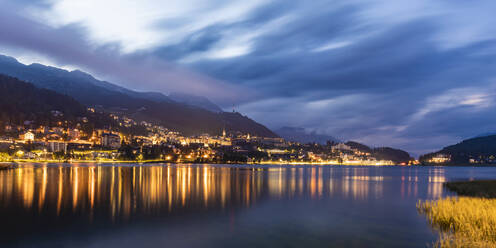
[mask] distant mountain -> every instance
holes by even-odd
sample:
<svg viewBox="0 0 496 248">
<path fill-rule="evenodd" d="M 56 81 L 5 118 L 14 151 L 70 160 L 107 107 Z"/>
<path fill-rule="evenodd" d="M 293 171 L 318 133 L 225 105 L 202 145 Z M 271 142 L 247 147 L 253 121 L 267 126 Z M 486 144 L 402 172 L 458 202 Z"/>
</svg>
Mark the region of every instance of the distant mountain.
<svg viewBox="0 0 496 248">
<path fill-rule="evenodd" d="M 388 147 L 377 147 L 379 148 L 374 148 L 372 154 L 376 159 L 381 160 L 391 160 L 396 163 L 398 164 L 403 163 L 407 163 L 411 160 L 413 159 L 408 152 L 398 149 L 396 149 Z"/>
<path fill-rule="evenodd" d="M 216 135 L 220 135 L 224 129 L 229 133 L 241 132 L 242 133 L 249 133 L 253 135 L 265 137 L 278 137 L 276 134 L 264 126 L 238 113 L 229 113 L 227 112 L 215 113 L 198 108 L 181 108 L 180 105 L 172 104 L 165 106 L 162 104 L 156 104 L 145 108 L 130 115 L 133 119 L 150 121 L 157 123 L 174 130 L 180 130 L 183 134 L 188 136 L 206 133 Z M 181 111 L 176 110 L 181 109 Z"/>
<path fill-rule="evenodd" d="M 212 102 L 207 98 L 202 96 L 188 95 L 190 94 L 180 93 L 175 92 L 168 95 L 168 97 L 172 100 L 176 102 L 190 105 L 205 109 L 216 113 L 223 112 L 223 110 L 218 106 Z"/>
<path fill-rule="evenodd" d="M 379 160 L 391 160 L 397 164 L 404 163 L 408 163 L 412 159 L 409 153 L 405 151 L 388 147 L 371 148 L 363 144 L 357 142 L 351 141 L 344 143 L 354 149 L 364 152 L 369 153 L 374 157 Z"/>
<path fill-rule="evenodd" d="M 0 73 L 15 77 L 32 84 L 39 88 L 48 89 L 71 97 L 86 106 L 97 106 L 102 108 L 106 111 L 123 113 L 132 116 L 138 117 L 143 120 L 152 120 L 168 128 L 182 132 L 187 135 L 195 135 L 203 133 L 218 134 L 225 128 L 233 132 L 245 132 L 250 131 L 251 135 L 274 137 L 278 136 L 265 127 L 248 118 L 241 115 L 235 115 L 214 111 L 215 107 L 207 103 L 210 101 L 198 97 L 182 96 L 183 102 L 177 102 L 160 93 L 148 92 L 137 92 L 103 81 L 99 81 L 89 74 L 77 70 L 69 71 L 54 67 L 37 64 L 25 65 L 10 57 L 0 55 Z M 202 108 L 196 105 L 203 105 Z"/>
<path fill-rule="evenodd" d="M 153 94 L 152 98 L 149 93 L 144 93 L 132 91 L 105 81 L 99 81 L 89 74 L 77 70 L 73 71 L 69 71 L 58 68 L 35 63 L 30 65 L 25 65 L 18 62 L 15 58 L 0 55 L 0 73 L 18 78 L 19 79 L 33 84 L 37 87 L 53 90 L 57 92 L 71 96 L 83 104 L 90 106 L 100 105 L 109 108 L 140 108 L 145 102 L 171 102 L 165 95 Z"/>
<path fill-rule="evenodd" d="M 340 142 L 337 138 L 331 136 L 318 134 L 315 132 L 309 132 L 303 128 L 293 127 L 283 127 L 275 131 L 279 136 L 287 140 L 295 142 L 303 143 L 303 144 L 307 143 L 311 143 L 326 144 L 327 141 Z"/>
<path fill-rule="evenodd" d="M 71 97 L 60 94 L 50 90 L 36 88 L 32 84 L 26 83 L 14 78 L 0 74 L 0 120 L 12 124 L 21 124 L 25 121 L 43 121 L 51 119 L 55 110 L 63 115 L 65 119 L 75 119 L 84 116 L 86 112 L 86 108 Z"/>
<path fill-rule="evenodd" d="M 496 132 L 485 132 L 487 133 L 483 133 L 478 135 L 472 138 L 484 137 L 489 136 L 496 135 Z"/>
<path fill-rule="evenodd" d="M 16 78 L 0 74 L 0 134 L 7 124 L 12 125 L 26 125 L 26 121 L 30 123 L 34 123 L 36 128 L 38 125 L 53 126 L 77 127 L 82 130 L 87 134 L 91 134 L 95 129 L 104 128 L 111 128 L 116 129 L 123 133 L 138 135 L 144 135 L 147 133 L 145 127 L 131 127 L 133 128 L 122 127 L 112 118 L 108 114 L 89 112 L 86 107 L 78 102 L 73 98 L 69 96 L 61 94 L 51 90 L 37 88 L 33 84 L 22 81 Z"/>
<path fill-rule="evenodd" d="M 474 159 L 477 163 L 486 164 L 492 164 L 496 163 L 496 135 L 489 135 L 491 136 L 478 137 L 465 140 L 459 143 L 454 145 L 448 146 L 437 152 L 426 154 L 421 156 L 419 160 L 425 163 L 429 163 L 428 161 L 432 158 L 441 155 L 446 155 L 450 157 L 450 161 L 445 164 L 450 165 L 466 165 L 470 164 L 470 159 Z"/>
<path fill-rule="evenodd" d="M 109 107 L 122 107 L 131 108 L 136 107 L 134 103 L 138 99 L 137 105 L 140 105 L 142 100 L 158 102 L 176 102 L 205 109 L 215 112 L 223 112 L 220 108 L 205 97 L 201 96 L 195 96 L 179 93 L 175 93 L 171 94 L 174 100 L 164 94 L 156 92 L 138 92 L 104 81 L 98 80 L 91 75 L 79 70 L 69 71 L 62 69 L 35 63 L 28 66 L 18 62 L 15 58 L 0 55 L 0 73 L 16 77 L 22 80 L 32 83 L 38 87 L 54 90 L 61 93 L 70 95 L 81 102 L 90 105 L 103 105 Z"/>
<path fill-rule="evenodd" d="M 122 93 L 132 97 L 151 100 L 157 102 L 169 102 L 171 101 L 168 97 L 161 93 L 157 92 L 139 92 L 130 90 L 125 88 L 105 81 L 101 81 L 96 79 L 91 75 L 85 72 L 78 70 L 73 71 L 69 72 L 74 77 L 78 77 L 81 79 L 91 83 L 97 86 L 99 86 L 111 91 Z"/>
</svg>

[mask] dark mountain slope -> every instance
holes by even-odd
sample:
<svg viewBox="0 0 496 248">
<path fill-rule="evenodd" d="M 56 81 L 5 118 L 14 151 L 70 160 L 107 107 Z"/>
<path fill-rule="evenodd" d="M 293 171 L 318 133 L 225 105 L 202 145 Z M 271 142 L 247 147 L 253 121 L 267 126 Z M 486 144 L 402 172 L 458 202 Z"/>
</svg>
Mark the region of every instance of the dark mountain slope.
<svg viewBox="0 0 496 248">
<path fill-rule="evenodd" d="M 132 128 L 120 127 L 116 121 L 107 114 L 103 113 L 95 113 L 87 111 L 86 107 L 81 104 L 71 97 L 57 93 L 51 90 L 37 88 L 32 84 L 21 81 L 16 78 L 11 77 L 0 74 L 0 132 L 1 134 L 6 124 L 21 125 L 26 124 L 25 121 L 29 121 L 35 127 L 41 125 L 53 127 L 56 126 L 78 128 L 87 134 L 91 134 L 95 129 L 106 128 L 111 128 L 126 134 L 145 135 L 147 130 L 143 127 L 134 127 Z"/>
<path fill-rule="evenodd" d="M 217 113 L 222 112 L 224 111 L 218 106 L 210 101 L 208 98 L 200 96 L 196 96 L 182 93 L 171 93 L 168 97 L 172 100 L 179 103 L 182 103 L 201 108 Z"/>
<path fill-rule="evenodd" d="M 496 135 L 490 135 L 490 136 L 471 138 L 454 145 L 448 146 L 437 152 L 426 154 L 420 157 L 420 161 L 425 163 L 433 157 L 441 154 L 448 155 L 452 159 L 446 164 L 453 165 L 466 165 L 470 163 L 470 159 L 474 159 L 480 163 L 487 164 L 491 164 L 496 163 Z"/>
<path fill-rule="evenodd" d="M 65 94 L 70 95 L 82 103 L 89 105 L 101 105 L 107 107 L 114 107 L 135 108 L 139 105 L 143 105 L 143 101 L 164 102 L 173 102 L 170 97 L 173 97 L 175 102 L 181 103 L 192 106 L 198 107 L 215 112 L 223 111 L 216 105 L 209 101 L 206 97 L 198 96 L 193 96 L 186 94 L 174 93 L 169 97 L 161 93 L 155 92 L 138 92 L 104 81 L 98 80 L 91 75 L 79 70 L 69 71 L 58 68 L 35 63 L 30 65 L 25 65 L 19 62 L 14 58 L 0 55 L 0 73 L 16 77 L 22 80 L 32 83 L 38 87 L 50 89 Z"/>
<path fill-rule="evenodd" d="M 412 159 L 408 152 L 398 149 L 396 149 L 388 147 L 380 147 L 378 148 L 374 148 L 372 153 L 375 158 L 379 160 L 391 160 L 396 163 L 398 164 L 403 163 L 407 163 Z"/>
<path fill-rule="evenodd" d="M 209 111 L 199 107 L 173 101 L 161 93 L 150 92 L 146 93 L 132 91 L 110 83 L 98 80 L 86 73 L 77 70 L 71 72 L 57 68 L 36 64 L 27 66 L 10 57 L 0 55 L 0 73 L 15 77 L 33 84 L 39 88 L 49 89 L 65 95 L 71 96 L 79 102 L 87 106 L 101 106 L 106 111 L 123 113 L 135 116 L 142 120 L 151 120 L 164 126 L 190 135 L 205 133 L 218 134 L 224 127 L 234 132 L 249 132 L 255 136 L 277 136 L 265 127 L 241 115 L 234 115 Z"/>
<path fill-rule="evenodd" d="M 85 107 L 69 96 L 62 95 L 50 90 L 36 88 L 31 84 L 23 82 L 17 79 L 0 74 L 0 119 L 5 122 L 20 124 L 24 121 L 28 120 L 37 121 L 43 121 L 49 119 L 53 116 L 52 111 L 58 111 L 63 113 L 65 119 L 74 120 L 75 118 L 84 116 L 86 112 Z"/>
<path fill-rule="evenodd" d="M 15 59 L 3 56 L 0 56 L 0 73 L 18 78 L 21 80 L 34 84 L 36 87 L 41 88 L 49 89 L 65 95 L 70 95 L 78 101 L 88 106 L 100 105 L 109 108 L 139 108 L 144 104 L 150 102 L 150 100 L 146 100 L 146 96 L 143 96 L 138 93 L 132 94 L 123 88 L 101 81 L 94 79 L 91 75 L 76 71 L 71 72 L 54 67 L 47 66 L 39 64 L 32 64 L 27 66 L 16 61 Z"/>
<path fill-rule="evenodd" d="M 248 133 L 253 135 L 265 137 L 277 137 L 279 136 L 266 127 L 254 121 L 246 116 L 244 116 L 237 112 L 231 113 L 233 112 L 223 112 L 218 114 L 225 125 L 227 131 L 236 132 Z"/>
<path fill-rule="evenodd" d="M 331 136 L 318 134 L 315 132 L 307 132 L 304 128 L 290 127 L 284 127 L 275 131 L 278 135 L 290 141 L 297 142 L 305 144 L 307 143 L 311 143 L 326 144 L 328 140 L 329 141 L 336 142 L 341 142 L 336 138 Z"/>
<path fill-rule="evenodd" d="M 401 150 L 388 147 L 371 148 L 367 146 L 357 142 L 351 141 L 346 142 L 346 146 L 347 145 L 354 149 L 356 149 L 360 151 L 369 153 L 374 157 L 379 160 L 390 160 L 398 164 L 403 163 L 407 163 L 412 159 L 408 152 Z"/>
<path fill-rule="evenodd" d="M 148 120 L 174 130 L 179 130 L 186 135 L 196 135 L 206 133 L 216 135 L 221 134 L 223 129 L 231 133 L 235 132 L 248 133 L 258 136 L 269 137 L 278 137 L 273 132 L 264 126 L 238 113 L 226 113 L 228 112 L 215 113 L 198 108 L 190 107 L 185 108 L 172 103 L 163 103 L 151 105 L 142 110 L 136 112 L 131 116 L 139 120 Z M 177 111 L 180 107 L 181 111 Z"/>
<path fill-rule="evenodd" d="M 352 141 L 348 141 L 348 142 L 344 143 L 349 146 L 353 149 L 356 149 L 362 152 L 372 153 L 374 151 L 371 148 L 366 145 L 356 142 Z"/>
</svg>

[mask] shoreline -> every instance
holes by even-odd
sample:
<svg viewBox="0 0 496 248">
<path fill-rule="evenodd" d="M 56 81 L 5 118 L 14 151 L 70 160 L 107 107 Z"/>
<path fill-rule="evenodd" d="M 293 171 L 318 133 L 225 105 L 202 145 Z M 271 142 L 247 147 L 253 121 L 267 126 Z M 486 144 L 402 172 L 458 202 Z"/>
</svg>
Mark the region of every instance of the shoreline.
<svg viewBox="0 0 496 248">
<path fill-rule="evenodd" d="M 109 164 L 130 164 L 134 163 L 141 164 L 165 163 L 174 164 L 214 164 L 237 165 L 282 165 L 292 166 L 305 165 L 322 165 L 345 166 L 373 166 L 380 167 L 384 166 L 397 167 L 411 167 L 409 166 L 400 165 L 382 164 L 347 164 L 349 163 L 344 164 L 334 163 L 330 161 L 328 162 L 279 162 L 279 161 L 271 163 L 272 162 L 192 162 L 177 161 L 159 160 L 133 161 L 115 160 L 22 160 L 20 159 L 9 162 L 0 162 L 1 163 L 7 164 L 16 165 L 20 163 L 41 163 L 64 164 L 81 164 L 86 163 Z"/>
<path fill-rule="evenodd" d="M 15 168 L 17 165 L 17 163 L 13 162 L 0 162 L 0 170 L 5 170 Z"/>
<path fill-rule="evenodd" d="M 473 181 L 459 181 L 447 182 L 442 185 L 447 188 L 447 189 L 456 193 L 460 196 L 476 197 L 481 198 L 496 198 L 496 180 L 475 180 Z"/>
<path fill-rule="evenodd" d="M 179 161 L 161 160 L 146 160 L 142 161 L 134 160 L 68 160 L 39 160 L 19 159 L 11 161 L 0 162 L 0 169 L 2 166 L 2 164 L 6 164 L 15 165 L 19 163 L 52 163 L 56 164 L 59 163 L 68 164 L 91 163 L 97 163 L 101 164 L 110 163 L 118 164 L 125 163 L 136 163 L 140 164 L 161 163 L 186 164 L 236 164 L 259 165 L 290 165 L 294 166 L 301 165 L 326 165 L 349 166 L 375 166 L 380 167 L 384 166 L 399 167 L 472 167 L 483 168 L 496 167 L 496 164 L 490 164 L 484 165 L 480 164 L 474 165 L 475 164 L 459 165 L 421 165 L 423 164 L 415 165 L 384 164 L 369 164 L 347 163 L 336 163 L 332 161 L 320 162 L 281 162 L 277 161 L 273 162 L 193 162 Z"/>
<path fill-rule="evenodd" d="M 446 182 L 442 185 L 449 190 L 456 193 L 457 196 L 448 197 L 432 200 L 420 201 L 416 204 L 418 212 L 426 217 L 432 227 L 437 230 L 439 235 L 438 240 L 432 245 L 435 247 L 496 247 L 496 236 L 492 235 L 496 232 L 496 180 L 476 180 L 472 181 L 458 181 Z"/>
<path fill-rule="evenodd" d="M 468 163 L 466 164 L 420 164 L 417 166 L 434 167 L 496 167 L 496 164 L 472 164 Z"/>
</svg>

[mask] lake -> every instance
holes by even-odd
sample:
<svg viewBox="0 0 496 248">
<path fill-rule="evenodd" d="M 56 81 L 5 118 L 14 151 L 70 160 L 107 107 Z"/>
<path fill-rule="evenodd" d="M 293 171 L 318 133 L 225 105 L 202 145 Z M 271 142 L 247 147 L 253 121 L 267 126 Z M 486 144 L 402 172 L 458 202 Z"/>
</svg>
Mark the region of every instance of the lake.
<svg viewBox="0 0 496 248">
<path fill-rule="evenodd" d="M 424 217 L 416 212 L 416 202 L 421 199 L 434 199 L 452 194 L 442 187 L 443 181 L 496 178 L 496 168 L 452 167 L 281 166 L 225 165 L 121 164 L 117 165 L 81 164 L 22 164 L 18 168 L 0 171 L 0 247 L 424 247 L 436 240 L 437 235 L 429 226 Z"/>
</svg>

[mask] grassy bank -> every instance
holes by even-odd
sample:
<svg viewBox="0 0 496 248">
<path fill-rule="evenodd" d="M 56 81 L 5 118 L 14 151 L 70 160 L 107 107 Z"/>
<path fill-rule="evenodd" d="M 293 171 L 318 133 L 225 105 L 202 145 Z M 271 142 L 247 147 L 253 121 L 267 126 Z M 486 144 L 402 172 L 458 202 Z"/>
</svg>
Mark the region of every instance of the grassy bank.
<svg viewBox="0 0 496 248">
<path fill-rule="evenodd" d="M 465 197 L 451 197 L 432 201 L 419 202 L 417 206 L 420 213 L 426 215 L 431 225 L 440 232 L 440 238 L 435 245 L 437 247 L 496 247 L 496 199 Z"/>
<path fill-rule="evenodd" d="M 434 246 L 439 247 L 492 247 L 496 248 L 496 198 L 496 181 L 491 181 L 452 182 L 445 183 L 446 188 L 458 193 L 461 197 L 452 197 L 436 200 L 420 202 L 417 204 L 417 208 L 421 214 L 424 214 L 435 229 L 439 231 L 440 237 Z"/>
<path fill-rule="evenodd" d="M 480 181 L 456 182 L 449 182 L 445 183 L 445 187 L 452 191 L 456 192 L 458 195 L 465 196 L 481 197 L 488 198 L 496 198 L 496 180 L 482 180 Z"/>
</svg>

